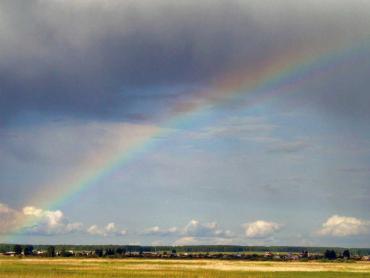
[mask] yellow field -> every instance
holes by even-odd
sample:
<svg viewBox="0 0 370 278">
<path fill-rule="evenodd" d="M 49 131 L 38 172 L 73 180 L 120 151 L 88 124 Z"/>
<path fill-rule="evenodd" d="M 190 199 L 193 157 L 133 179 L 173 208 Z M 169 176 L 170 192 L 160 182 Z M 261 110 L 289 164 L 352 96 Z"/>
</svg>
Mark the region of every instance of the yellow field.
<svg viewBox="0 0 370 278">
<path fill-rule="evenodd" d="M 53 277 L 57 278 L 72 277 L 78 278 L 87 277 L 185 277 L 272 277 L 370 277 L 370 262 L 341 263 L 307 262 L 261 262 L 239 261 L 211 260 L 161 260 L 157 259 L 153 260 L 147 259 L 80 259 L 76 258 L 66 259 L 28 259 L 6 258 L 0 260 L 0 277 L 23 278 L 30 277 Z"/>
</svg>

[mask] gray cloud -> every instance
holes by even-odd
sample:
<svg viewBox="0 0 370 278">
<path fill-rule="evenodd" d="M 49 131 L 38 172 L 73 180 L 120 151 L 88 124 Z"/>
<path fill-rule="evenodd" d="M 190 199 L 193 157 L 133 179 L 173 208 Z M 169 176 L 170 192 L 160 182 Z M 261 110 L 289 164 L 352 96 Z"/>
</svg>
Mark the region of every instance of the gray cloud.
<svg viewBox="0 0 370 278">
<path fill-rule="evenodd" d="M 0 3 L 0 33 L 3 39 L 0 48 L 0 111 L 4 120 L 11 119 L 20 112 L 35 110 L 47 113 L 71 114 L 77 116 L 114 117 L 130 117 L 135 112 L 132 106 L 145 107 L 149 114 L 162 109 L 172 98 L 168 95 L 164 98 L 156 96 L 150 103 L 125 96 L 134 88 L 143 88 L 151 95 L 154 88 L 164 86 L 191 86 L 209 84 L 227 72 L 241 68 L 248 72 L 258 64 L 290 49 L 311 46 L 312 53 L 333 43 L 346 43 L 366 38 L 369 21 L 369 4 L 362 1 L 355 1 L 338 3 L 334 1 L 307 1 L 298 3 L 293 1 L 185 1 L 94 1 L 54 1 L 32 0 L 28 1 L 8 0 Z M 368 85 L 364 75 L 370 69 L 367 56 L 355 73 L 347 76 L 348 71 L 343 70 L 344 80 L 332 80 L 325 86 L 319 86 L 317 94 L 312 94 L 316 105 L 342 112 L 360 111 L 355 115 L 363 115 L 366 111 L 363 103 L 369 103 L 369 95 L 363 87 Z M 337 84 L 333 91 L 332 84 Z"/>
</svg>

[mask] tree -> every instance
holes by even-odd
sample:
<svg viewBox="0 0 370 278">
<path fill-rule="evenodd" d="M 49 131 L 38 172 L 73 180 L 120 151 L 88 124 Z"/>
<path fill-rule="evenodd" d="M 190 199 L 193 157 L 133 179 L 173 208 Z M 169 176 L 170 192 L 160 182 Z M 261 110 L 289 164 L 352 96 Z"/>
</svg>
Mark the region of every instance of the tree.
<svg viewBox="0 0 370 278">
<path fill-rule="evenodd" d="M 95 251 L 95 255 L 98 257 L 102 257 L 103 255 L 103 250 L 101 249 L 96 249 Z"/>
<path fill-rule="evenodd" d="M 47 256 L 50 257 L 55 257 L 55 247 L 53 246 L 49 246 L 47 249 Z"/>
<path fill-rule="evenodd" d="M 105 250 L 105 256 L 114 256 L 115 254 L 115 250 L 111 248 L 109 248 Z"/>
<path fill-rule="evenodd" d="M 27 245 L 24 249 L 24 254 L 25 256 L 29 256 L 33 255 L 33 250 L 35 248 L 31 245 Z"/>
<path fill-rule="evenodd" d="M 18 245 L 14 245 L 13 250 L 14 251 L 16 255 L 21 255 L 22 253 L 22 246 L 17 244 Z"/>
<path fill-rule="evenodd" d="M 172 249 L 171 253 L 171 257 L 176 257 L 177 256 L 177 252 L 176 249 Z"/>
<path fill-rule="evenodd" d="M 342 256 L 343 254 L 343 258 L 348 259 L 350 259 L 350 252 L 347 248 L 347 250 L 344 250 Z"/>
<path fill-rule="evenodd" d="M 326 250 L 324 254 L 324 257 L 327 259 L 332 260 L 336 259 L 337 255 L 336 257 L 336 252 L 333 250 Z"/>
<path fill-rule="evenodd" d="M 122 248 L 123 247 L 119 247 L 116 249 L 116 253 L 122 256 L 123 255 L 126 253 L 126 249 Z"/>
<path fill-rule="evenodd" d="M 73 256 L 73 253 L 69 251 L 68 251 L 64 248 L 62 248 L 60 254 L 61 257 L 69 257 Z"/>
</svg>

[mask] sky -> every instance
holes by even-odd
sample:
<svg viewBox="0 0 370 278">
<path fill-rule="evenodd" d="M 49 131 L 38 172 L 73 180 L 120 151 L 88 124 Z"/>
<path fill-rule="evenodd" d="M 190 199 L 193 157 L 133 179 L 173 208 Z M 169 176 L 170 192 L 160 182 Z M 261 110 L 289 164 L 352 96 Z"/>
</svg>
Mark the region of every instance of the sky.
<svg viewBox="0 0 370 278">
<path fill-rule="evenodd" d="M 0 242 L 43 244 L 126 244 L 159 245 L 214 244 L 370 247 L 370 32 L 370 1 L 294 0 L 177 0 L 109 0 L 1 0 L 0 8 Z"/>
</svg>

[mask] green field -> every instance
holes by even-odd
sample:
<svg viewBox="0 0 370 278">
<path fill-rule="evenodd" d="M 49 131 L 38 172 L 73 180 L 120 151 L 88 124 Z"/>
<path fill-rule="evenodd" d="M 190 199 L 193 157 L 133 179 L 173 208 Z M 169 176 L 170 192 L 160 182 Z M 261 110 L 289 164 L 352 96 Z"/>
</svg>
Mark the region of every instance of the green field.
<svg viewBox="0 0 370 278">
<path fill-rule="evenodd" d="M 55 278 L 74 277 L 143 277 L 219 277 L 322 277 L 370 277 L 370 262 L 341 263 L 309 262 L 261 262 L 239 261 L 211 260 L 186 260 L 132 259 L 80 259 L 76 258 L 68 259 L 28 259 L 6 258 L 0 260 L 0 277 L 51 277 Z"/>
</svg>

